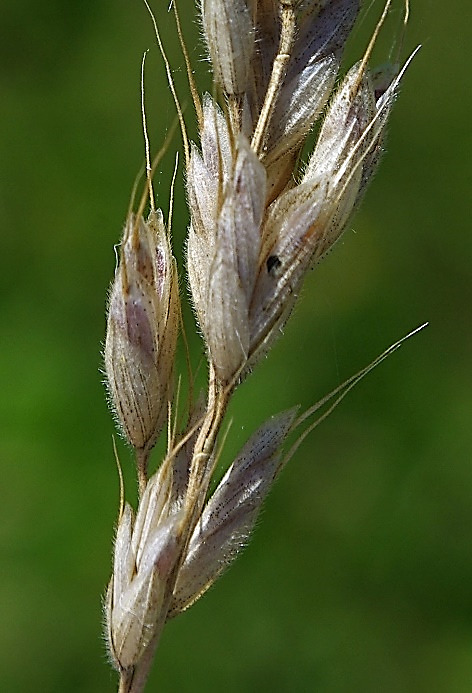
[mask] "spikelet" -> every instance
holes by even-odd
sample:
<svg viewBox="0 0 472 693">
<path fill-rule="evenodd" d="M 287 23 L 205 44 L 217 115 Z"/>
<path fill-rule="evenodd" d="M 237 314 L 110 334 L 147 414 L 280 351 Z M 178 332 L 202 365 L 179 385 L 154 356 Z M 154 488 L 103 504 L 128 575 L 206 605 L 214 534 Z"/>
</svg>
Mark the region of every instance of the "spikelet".
<svg viewBox="0 0 472 693">
<path fill-rule="evenodd" d="M 289 432 L 297 411 L 297 407 L 271 418 L 251 437 L 227 471 L 206 505 L 191 538 L 186 555 L 178 576 L 168 617 L 175 616 L 199 599 L 238 555 L 248 541 L 263 503 L 278 472 L 282 446 Z"/>
<path fill-rule="evenodd" d="M 167 616 L 162 613 L 168 580 L 174 569 L 181 547 L 181 514 L 174 510 L 170 502 L 172 475 L 167 464 L 163 464 L 158 472 L 149 480 L 135 518 L 130 506 L 126 503 L 118 525 L 115 542 L 113 574 L 108 591 L 106 609 L 108 647 L 113 663 L 118 670 L 125 670 L 135 666 Z"/>
<path fill-rule="evenodd" d="M 247 90 L 252 54 L 253 56 L 255 33 L 250 12 L 245 0 L 202 0 L 202 23 L 214 73 L 214 79 L 228 95 L 235 95 L 242 94 Z"/>
<path fill-rule="evenodd" d="M 121 247 L 121 259 L 110 294 L 105 352 L 105 366 L 111 402 L 127 441 L 137 449 L 149 449 L 154 443 L 166 419 L 168 402 L 171 398 L 173 365 L 178 325 L 177 299 L 178 293 L 176 271 L 162 217 L 162 212 L 152 213 L 147 221 L 130 214 L 126 224 Z"/>
</svg>

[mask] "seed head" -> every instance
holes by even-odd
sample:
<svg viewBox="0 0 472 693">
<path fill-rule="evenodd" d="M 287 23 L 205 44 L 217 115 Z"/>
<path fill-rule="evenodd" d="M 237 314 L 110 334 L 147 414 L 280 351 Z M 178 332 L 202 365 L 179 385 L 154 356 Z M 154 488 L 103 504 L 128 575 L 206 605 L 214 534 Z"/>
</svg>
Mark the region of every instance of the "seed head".
<svg viewBox="0 0 472 693">
<path fill-rule="evenodd" d="M 380 159 L 388 117 L 403 70 L 383 70 L 371 76 L 368 65 L 373 45 L 391 4 L 388 0 L 364 57 L 339 80 L 338 73 L 345 45 L 359 11 L 361 0 L 200 0 L 203 29 L 218 94 L 224 98 L 224 109 L 209 95 L 200 102 L 184 50 L 200 130 L 199 145 L 189 147 L 180 107 L 157 27 L 156 33 L 166 64 L 184 135 L 187 193 L 191 217 L 187 243 L 187 266 L 192 300 L 211 365 L 207 405 L 189 395 L 189 419 L 179 435 L 179 415 L 169 430 L 167 456 L 155 474 L 148 480 L 146 466 L 149 452 L 164 423 L 172 393 L 172 373 L 179 317 L 176 270 L 161 212 L 152 211 L 147 221 L 130 214 L 125 227 L 118 270 L 110 293 L 105 358 L 110 397 L 124 434 L 136 451 L 140 491 L 137 513 L 123 502 L 115 542 L 113 571 L 105 608 L 109 652 L 116 667 L 125 677 L 141 690 L 153 651 L 165 621 L 186 609 L 210 587 L 246 544 L 273 481 L 306 435 L 373 365 L 366 368 L 298 418 L 294 409 L 271 418 L 250 438 L 213 492 L 209 493 L 219 455 L 218 437 L 234 387 L 268 349 L 290 315 L 307 271 L 328 252 L 346 227 Z M 303 432 L 285 455 L 281 453 L 288 436 L 324 405 L 327 410 Z M 298 163 L 309 131 L 317 125 L 317 141 L 305 166 Z M 150 196 L 151 167 L 147 148 Z"/>
<path fill-rule="evenodd" d="M 188 270 L 194 305 L 216 375 L 221 383 L 229 383 L 246 371 L 269 346 L 290 314 L 307 269 L 325 255 L 342 233 L 361 198 L 380 158 L 387 120 L 399 80 L 398 74 L 372 82 L 367 68 L 372 42 L 363 60 L 352 68 L 332 95 L 344 47 L 359 11 L 359 0 L 316 0 L 300 3 L 253 0 L 251 16 L 241 10 L 237 0 L 212 0 L 212 9 L 227 26 L 226 32 L 206 34 L 217 80 L 223 55 L 228 55 L 227 36 L 241 26 L 234 17 L 253 18 L 244 65 L 249 65 L 249 79 L 239 81 L 237 109 L 230 98 L 224 114 L 208 96 L 205 101 L 200 153 L 194 145 L 187 178 L 191 223 L 188 241 Z M 297 168 L 297 159 L 307 135 L 324 109 L 325 115 L 315 147 L 302 175 Z M 228 97 L 235 93 L 223 85 Z"/>
</svg>

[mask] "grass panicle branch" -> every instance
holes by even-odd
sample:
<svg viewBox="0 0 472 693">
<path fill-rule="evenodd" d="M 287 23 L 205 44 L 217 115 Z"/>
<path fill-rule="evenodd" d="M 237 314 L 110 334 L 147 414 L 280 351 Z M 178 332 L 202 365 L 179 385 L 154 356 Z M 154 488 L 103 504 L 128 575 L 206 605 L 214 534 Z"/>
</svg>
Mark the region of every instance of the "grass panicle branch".
<svg viewBox="0 0 472 693">
<path fill-rule="evenodd" d="M 189 221 L 186 249 L 186 267 L 192 303 L 208 362 L 207 400 L 189 401 L 186 425 L 177 425 L 178 391 L 174 386 L 176 350 L 181 322 L 178 272 L 170 237 L 170 227 L 154 200 L 143 88 L 142 105 L 146 158 L 147 188 L 137 213 L 129 212 L 121 241 L 119 264 L 110 290 L 104 359 L 110 403 L 123 436 L 134 452 L 140 497 L 136 511 L 122 498 L 105 609 L 107 640 L 111 661 L 120 674 L 120 693 L 138 693 L 144 689 L 165 622 L 189 608 L 211 586 L 247 543 L 263 502 L 275 478 L 303 440 L 365 374 L 399 346 L 399 342 L 303 415 L 294 408 L 271 417 L 252 435 L 217 485 L 212 481 L 222 444 L 222 428 L 232 395 L 277 338 L 290 315 L 307 271 L 325 256 L 344 231 L 378 165 L 390 112 L 407 64 L 372 72 L 369 66 L 373 47 L 392 2 L 388 0 L 363 57 L 343 77 L 339 72 L 346 42 L 359 15 L 360 0 L 202 0 L 199 9 L 204 39 L 218 98 L 198 94 L 174 1 L 176 31 L 182 47 L 199 131 L 199 142 L 191 145 L 159 30 L 149 4 L 144 0 L 153 22 L 183 136 Z M 166 427 L 168 432 L 167 453 L 155 472 L 149 476 L 149 459 L 155 443 Z M 317 141 L 305 165 L 299 160 L 308 134 L 319 123 Z M 286 453 L 283 447 L 294 430 L 298 436 Z M 146 200 L 151 211 L 144 217 Z"/>
</svg>

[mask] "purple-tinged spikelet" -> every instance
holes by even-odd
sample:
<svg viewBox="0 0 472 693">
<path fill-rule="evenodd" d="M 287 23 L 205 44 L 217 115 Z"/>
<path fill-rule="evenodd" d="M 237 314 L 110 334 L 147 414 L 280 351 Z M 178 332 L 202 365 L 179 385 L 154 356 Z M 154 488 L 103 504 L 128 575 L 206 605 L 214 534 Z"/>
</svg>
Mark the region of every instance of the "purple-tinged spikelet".
<svg viewBox="0 0 472 693">
<path fill-rule="evenodd" d="M 121 249 L 121 259 L 110 293 L 105 351 L 105 366 L 111 402 L 125 436 L 131 445 L 137 449 L 149 449 L 154 443 L 166 419 L 168 403 L 171 397 L 173 364 L 178 325 L 176 272 L 161 212 L 152 213 L 147 221 L 130 214 L 126 224 Z"/>
</svg>

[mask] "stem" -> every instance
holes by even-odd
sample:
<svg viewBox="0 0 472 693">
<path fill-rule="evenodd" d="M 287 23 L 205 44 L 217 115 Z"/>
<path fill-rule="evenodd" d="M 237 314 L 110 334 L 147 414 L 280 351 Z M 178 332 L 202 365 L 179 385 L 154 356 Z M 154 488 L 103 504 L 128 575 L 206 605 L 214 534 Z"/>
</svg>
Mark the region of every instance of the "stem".
<svg viewBox="0 0 472 693">
<path fill-rule="evenodd" d="M 278 53 L 274 60 L 270 79 L 265 98 L 254 133 L 251 144 L 254 151 L 259 156 L 263 147 L 265 138 L 270 125 L 271 120 L 282 86 L 286 73 L 288 64 L 291 57 L 296 27 L 296 18 L 294 6 L 295 3 L 290 0 L 282 0 L 281 5 L 281 29 Z"/>
<path fill-rule="evenodd" d="M 126 670 L 120 673 L 120 680 L 119 684 L 118 693 L 129 693 L 131 690 L 132 682 L 134 675 L 134 669 L 130 670 Z"/>
<path fill-rule="evenodd" d="M 242 107 L 240 97 L 231 94 L 228 98 L 228 113 L 232 128 L 233 136 L 235 139 L 239 133 L 241 129 L 241 115 Z"/>
<path fill-rule="evenodd" d="M 206 495 L 208 482 L 204 483 L 206 474 L 215 446 L 217 437 L 222 424 L 231 392 L 226 389 L 219 389 L 215 381 L 214 375 L 210 377 L 209 400 L 206 415 L 196 441 L 190 470 L 189 481 L 185 503 L 186 507 L 185 518 L 192 517 L 197 509 L 202 508 Z M 191 522 L 192 532 L 195 524 Z"/>
<path fill-rule="evenodd" d="M 139 498 L 141 498 L 146 488 L 147 482 L 148 481 L 147 470 L 149 458 L 149 451 L 144 449 L 136 449 L 136 464 L 139 494 Z"/>
<path fill-rule="evenodd" d="M 187 547 L 205 501 L 209 479 L 206 473 L 213 454 L 218 434 L 222 424 L 232 388 L 223 389 L 219 388 L 212 372 L 210 376 L 209 390 L 207 411 L 195 445 L 185 505 L 185 512 L 182 520 L 180 540 L 181 544 L 179 557 L 168 579 L 164 601 L 153 639 L 146 648 L 142 657 L 133 668 L 121 672 L 118 693 L 142 693 L 146 685 L 171 603 L 178 574 L 186 553 Z M 146 485 L 145 467 L 147 463 L 147 455 L 137 455 L 137 462 L 140 491 L 141 495 Z M 144 487 L 141 491 L 142 483 Z"/>
</svg>

